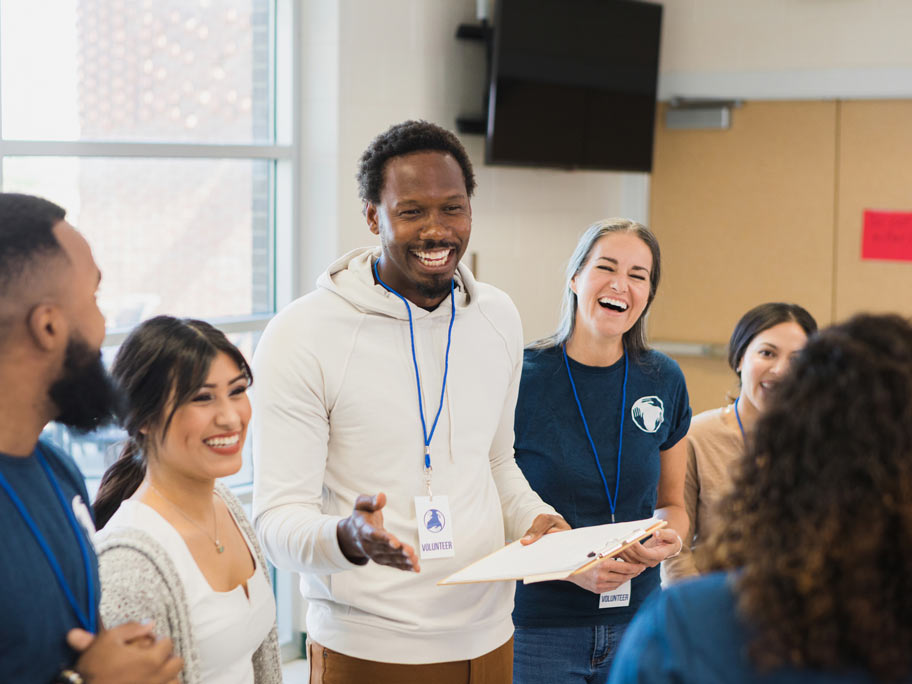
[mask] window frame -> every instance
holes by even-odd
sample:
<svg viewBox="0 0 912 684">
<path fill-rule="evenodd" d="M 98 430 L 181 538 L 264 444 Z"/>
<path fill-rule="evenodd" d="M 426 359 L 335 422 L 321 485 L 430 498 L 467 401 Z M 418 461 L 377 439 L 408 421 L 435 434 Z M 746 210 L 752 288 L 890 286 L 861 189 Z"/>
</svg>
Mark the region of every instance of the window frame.
<svg viewBox="0 0 912 684">
<path fill-rule="evenodd" d="M 296 296 L 299 291 L 301 203 L 299 188 L 302 164 L 301 148 L 302 102 L 301 74 L 303 11 L 296 0 L 271 0 L 269 95 L 272 115 L 270 144 L 243 144 L 5 139 L 3 135 L 2 105 L 0 108 L 0 188 L 3 188 L 3 162 L 6 157 L 132 158 L 136 159 L 265 160 L 270 162 L 270 312 L 206 320 L 227 334 L 262 332 L 273 315 Z M 282 660 L 290 660 L 303 656 L 301 634 L 297 627 L 302 609 L 300 596 L 295 587 L 297 575 L 272 568 L 274 590 L 277 596 L 277 612 Z M 132 328 L 107 327 L 103 347 L 118 346 L 127 336 Z M 252 496 L 252 482 L 244 482 L 231 487 L 249 515 Z M 2 98 L 2 69 L 0 69 L 0 98 Z"/>
<path fill-rule="evenodd" d="M 4 135 L 2 108 L 2 63 L 0 63 L 0 188 L 4 187 L 3 164 L 6 157 L 32 157 L 169 159 L 270 161 L 270 235 L 271 265 L 270 312 L 223 318 L 202 317 L 226 333 L 261 332 L 270 318 L 294 297 L 298 286 L 296 258 L 298 246 L 296 226 L 300 224 L 300 193 L 296 192 L 300 175 L 300 124 L 301 120 L 300 65 L 301 10 L 295 0 L 272 0 L 270 30 L 270 86 L 272 143 L 264 144 L 42 140 L 6 139 Z M 107 331 L 103 346 L 114 346 L 123 341 L 130 330 L 110 327 Z"/>
</svg>

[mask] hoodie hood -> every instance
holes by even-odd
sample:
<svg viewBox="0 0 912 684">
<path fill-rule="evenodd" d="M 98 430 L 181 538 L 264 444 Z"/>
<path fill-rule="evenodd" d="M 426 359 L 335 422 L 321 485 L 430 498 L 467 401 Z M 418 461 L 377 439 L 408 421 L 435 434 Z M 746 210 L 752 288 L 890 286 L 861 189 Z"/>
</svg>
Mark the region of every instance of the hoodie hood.
<svg viewBox="0 0 912 684">
<path fill-rule="evenodd" d="M 407 319 L 408 315 L 400 299 L 375 282 L 372 271 L 372 265 L 381 255 L 381 247 L 356 249 L 342 256 L 334 262 L 317 279 L 317 287 L 325 289 L 341 297 L 361 312 L 381 314 L 399 319 Z M 457 309 L 467 308 L 476 297 L 476 283 L 469 269 L 459 262 L 455 274 L 455 303 Z M 409 302 L 413 317 L 418 318 L 435 315 L 442 311 L 445 315 L 449 315 L 449 306 L 445 299 L 434 311 L 428 311 Z"/>
</svg>

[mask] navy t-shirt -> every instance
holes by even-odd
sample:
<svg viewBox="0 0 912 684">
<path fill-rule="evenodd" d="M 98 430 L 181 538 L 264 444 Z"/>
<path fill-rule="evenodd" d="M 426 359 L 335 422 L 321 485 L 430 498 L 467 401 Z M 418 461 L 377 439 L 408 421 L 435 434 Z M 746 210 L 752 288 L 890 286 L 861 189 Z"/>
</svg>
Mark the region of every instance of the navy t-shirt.
<svg viewBox="0 0 912 684">
<path fill-rule="evenodd" d="M 534 490 L 575 528 L 612 522 L 609 502 L 576 404 L 560 346 L 539 350 L 526 350 L 515 418 L 515 459 Z M 660 452 L 670 448 L 686 435 L 692 415 L 684 378 L 678 364 L 660 352 L 648 351 L 629 363 L 620 472 L 621 476 L 616 509 L 616 523 L 648 518 L 654 514 L 660 470 Z M 660 584 L 659 567 L 647 569 L 632 581 L 630 604 L 626 607 L 599 608 L 598 595 L 563 580 L 517 586 L 513 617 L 516 627 L 553 627 L 627 623 L 648 594 Z M 624 370 L 624 358 L 609 367 L 591 367 L 569 360 L 573 378 L 612 498 L 615 490 Z"/>
<path fill-rule="evenodd" d="M 0 512 L 4 541 L 0 562 L 0 655 L 0 683 L 41 683 L 51 681 L 61 670 L 75 662 L 77 655 L 65 642 L 69 629 L 81 627 L 54 574 L 46 557 L 4 489 L 0 488 Z M 49 480 L 34 454 L 24 459 L 0 453 L 0 472 L 22 501 L 56 557 L 82 611 L 87 610 L 88 584 L 78 541 Z M 42 441 L 39 446 L 77 520 L 90 555 L 91 581 L 95 588 L 95 605 L 91 606 L 92 613 L 97 614 L 99 590 L 97 560 L 93 550 L 91 532 L 94 528 L 83 478 L 73 460 Z"/>
<path fill-rule="evenodd" d="M 747 654 L 748 628 L 738 614 L 732 583 L 734 576 L 724 573 L 714 573 L 680 583 L 650 598 L 628 628 L 613 660 L 610 684 L 650 683 L 738 684 L 873 684 L 874 678 L 863 671 L 832 672 L 784 667 L 760 674 L 752 664 Z"/>
</svg>

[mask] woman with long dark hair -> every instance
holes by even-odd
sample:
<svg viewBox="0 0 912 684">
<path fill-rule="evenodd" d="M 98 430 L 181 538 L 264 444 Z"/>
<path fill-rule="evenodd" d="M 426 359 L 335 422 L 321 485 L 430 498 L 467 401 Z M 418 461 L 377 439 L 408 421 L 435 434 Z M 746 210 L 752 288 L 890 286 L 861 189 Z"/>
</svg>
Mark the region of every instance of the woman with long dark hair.
<svg viewBox="0 0 912 684">
<path fill-rule="evenodd" d="M 898 315 L 861 315 L 812 336 L 775 391 L 758 423 L 729 494 L 720 503 L 720 529 L 704 544 L 708 568 L 721 571 L 673 586 L 644 606 L 629 628 L 615 662 L 612 683 L 689 683 L 907 682 L 912 680 L 912 397 L 912 324 Z"/>
<path fill-rule="evenodd" d="M 776 385 L 781 381 L 791 362 L 817 328 L 816 320 L 801 305 L 773 302 L 756 306 L 743 315 L 734 328 L 729 344 L 728 363 L 738 378 L 739 388 L 738 397 L 725 407 L 706 411 L 694 417 L 687 435 L 687 471 L 685 481 L 685 501 L 690 527 L 683 536 L 684 544 L 682 553 L 662 565 L 663 576 L 672 581 L 703 572 L 693 551 L 711 534 L 717 524 L 715 505 L 731 487 L 732 465 L 742 457 L 745 444 Z"/>
<path fill-rule="evenodd" d="M 515 419 L 515 458 L 534 490 L 575 528 L 655 517 L 666 519 L 668 526 L 617 559 L 609 558 L 571 580 L 517 585 L 514 615 L 514 683 L 604 683 L 620 636 L 645 596 L 659 585 L 658 563 L 681 549 L 679 533 L 687 529 L 683 492 L 685 465 L 684 441 L 691 415 L 684 378 L 676 362 L 647 346 L 644 321 L 660 281 L 661 260 L 657 239 L 644 225 L 624 219 L 608 219 L 591 225 L 581 237 L 568 266 L 562 320 L 556 333 L 526 349 Z"/>
<path fill-rule="evenodd" d="M 183 684 L 271 684 L 282 681 L 275 628 L 275 606 L 265 561 L 238 500 L 217 479 L 238 472 L 251 410 L 246 392 L 253 378 L 244 356 L 219 330 L 202 321 L 159 316 L 140 324 L 121 345 L 111 372 L 124 392 L 127 405 L 123 423 L 129 437 L 120 459 L 105 473 L 94 506 L 99 532 L 96 539 L 102 589 L 101 613 L 108 626 L 131 620 L 154 619 L 158 634 L 172 638 L 176 653 L 184 658 Z"/>
</svg>

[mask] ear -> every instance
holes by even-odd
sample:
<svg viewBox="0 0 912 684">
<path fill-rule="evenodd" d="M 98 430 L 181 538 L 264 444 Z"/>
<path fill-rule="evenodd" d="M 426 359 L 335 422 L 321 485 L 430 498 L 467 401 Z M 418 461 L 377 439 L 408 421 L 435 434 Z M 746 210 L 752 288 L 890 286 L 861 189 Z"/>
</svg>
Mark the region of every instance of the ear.
<svg viewBox="0 0 912 684">
<path fill-rule="evenodd" d="M 366 202 L 364 213 L 367 220 L 368 226 L 371 232 L 376 235 L 379 235 L 379 219 L 377 206 L 371 202 Z"/>
<path fill-rule="evenodd" d="M 41 303 L 33 308 L 29 313 L 27 319 L 27 328 L 36 345 L 43 351 L 51 352 L 58 348 L 65 347 L 69 336 L 68 327 L 60 309 L 55 305 L 48 303 Z"/>
<path fill-rule="evenodd" d="M 576 287 L 576 275 L 574 275 L 571 279 L 569 287 L 574 294 L 578 294 Z"/>
</svg>

